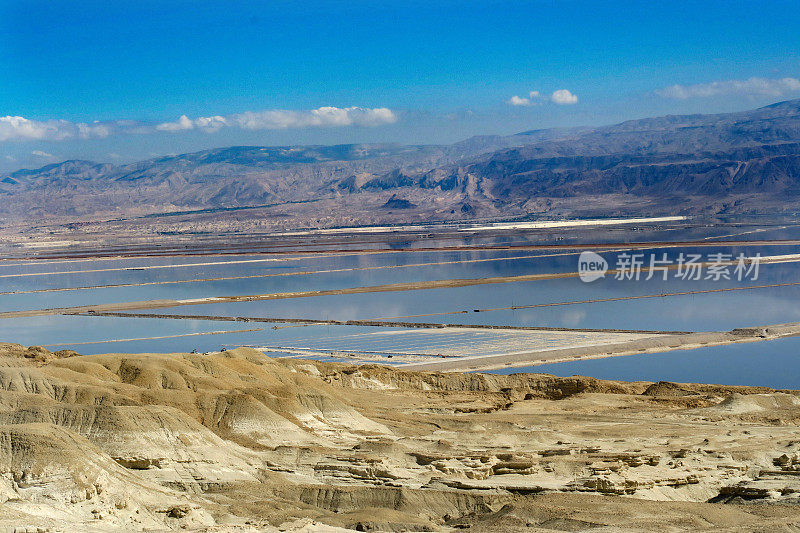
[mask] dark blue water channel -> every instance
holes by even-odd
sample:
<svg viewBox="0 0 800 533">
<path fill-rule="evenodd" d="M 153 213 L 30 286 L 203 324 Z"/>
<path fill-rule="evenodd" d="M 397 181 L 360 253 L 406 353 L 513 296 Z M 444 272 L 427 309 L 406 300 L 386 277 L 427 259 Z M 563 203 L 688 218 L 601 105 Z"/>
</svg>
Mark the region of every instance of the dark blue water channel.
<svg viewBox="0 0 800 533">
<path fill-rule="evenodd" d="M 646 354 L 551 364 L 493 371 L 499 374 L 535 372 L 564 376 L 582 375 L 605 379 L 629 381 L 668 381 L 686 383 L 710 383 L 730 385 L 752 385 L 783 389 L 800 390 L 800 338 L 792 337 L 777 340 L 673 351 L 660 354 Z"/>
</svg>

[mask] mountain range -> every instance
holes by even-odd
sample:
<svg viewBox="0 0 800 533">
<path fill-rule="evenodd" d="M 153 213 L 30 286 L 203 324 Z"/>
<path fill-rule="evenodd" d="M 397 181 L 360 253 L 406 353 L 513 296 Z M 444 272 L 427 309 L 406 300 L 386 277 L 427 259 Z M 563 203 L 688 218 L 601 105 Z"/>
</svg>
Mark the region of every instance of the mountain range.
<svg viewBox="0 0 800 533">
<path fill-rule="evenodd" d="M 633 120 L 605 127 L 537 130 L 506 136 L 478 136 L 450 145 L 355 144 L 332 146 L 237 146 L 157 158 L 121 166 L 75 159 L 32 170 L 20 170 L 0 176 L 0 220 L 45 219 L 57 218 L 71 221 L 216 212 L 280 207 L 285 216 L 293 215 L 292 205 L 316 203 L 330 215 L 344 209 L 351 223 L 372 223 L 384 220 L 464 219 L 474 217 L 549 214 L 692 213 L 793 212 L 800 195 L 800 100 L 791 100 L 749 111 L 725 114 L 670 116 Z M 342 222 L 334 216 L 327 223 Z"/>
</svg>

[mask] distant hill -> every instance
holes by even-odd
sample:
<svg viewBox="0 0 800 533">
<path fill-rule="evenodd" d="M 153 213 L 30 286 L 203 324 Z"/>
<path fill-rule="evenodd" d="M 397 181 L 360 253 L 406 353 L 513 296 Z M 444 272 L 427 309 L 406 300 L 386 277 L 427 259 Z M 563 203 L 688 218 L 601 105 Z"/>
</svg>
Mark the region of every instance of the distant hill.
<svg viewBox="0 0 800 533">
<path fill-rule="evenodd" d="M 800 100 L 792 100 L 745 112 L 710 115 L 669 116 L 628 121 L 616 125 L 594 128 L 536 130 L 509 136 L 479 136 L 451 145 L 408 146 L 393 144 L 358 144 L 331 146 L 229 147 L 154 159 L 122 166 L 71 160 L 33 170 L 19 170 L 0 177 L 0 217 L 9 221 L 32 216 L 70 219 L 135 216 L 151 214 L 326 201 L 326 210 L 348 205 L 348 218 L 357 223 L 362 215 L 343 199 L 355 196 L 373 223 L 375 208 L 393 206 L 402 197 L 404 216 L 420 218 L 465 218 L 503 214 L 592 212 L 596 214 L 617 214 L 630 209 L 641 213 L 668 212 L 694 213 L 795 211 L 800 194 Z"/>
</svg>

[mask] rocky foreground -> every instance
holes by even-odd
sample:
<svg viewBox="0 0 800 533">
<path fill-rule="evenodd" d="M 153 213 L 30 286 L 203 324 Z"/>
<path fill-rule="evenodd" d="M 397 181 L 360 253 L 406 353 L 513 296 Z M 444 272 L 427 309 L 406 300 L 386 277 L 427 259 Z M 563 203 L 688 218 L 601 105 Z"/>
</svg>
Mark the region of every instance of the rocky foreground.
<svg viewBox="0 0 800 533">
<path fill-rule="evenodd" d="M 619 382 L 529 374 L 508 376 L 406 372 L 375 366 L 356 367 L 287 359 L 275 360 L 247 348 L 212 354 L 153 354 L 88 356 L 8 344 L 0 345 L 0 530 L 43 531 L 194 530 L 199 531 L 336 531 L 340 529 L 411 531 L 796 531 L 800 526 L 800 393 L 756 388 Z"/>
</svg>

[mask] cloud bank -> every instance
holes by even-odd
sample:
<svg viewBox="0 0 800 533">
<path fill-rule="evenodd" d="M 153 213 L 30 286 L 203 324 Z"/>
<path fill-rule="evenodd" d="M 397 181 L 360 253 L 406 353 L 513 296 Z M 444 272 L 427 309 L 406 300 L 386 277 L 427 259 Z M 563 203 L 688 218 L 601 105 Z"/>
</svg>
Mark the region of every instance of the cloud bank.
<svg viewBox="0 0 800 533">
<path fill-rule="evenodd" d="M 63 120 L 54 120 L 40 121 L 32 120 L 19 116 L 0 117 L 0 141 L 15 140 L 63 140 L 71 138 L 88 138 L 94 136 L 99 137 L 108 136 L 108 131 L 105 126 L 97 124 L 74 123 Z"/>
<path fill-rule="evenodd" d="M 683 100 L 691 98 L 702 98 L 727 95 L 780 97 L 792 92 L 800 92 L 800 80 L 790 77 L 775 79 L 752 77 L 746 80 L 737 80 L 715 81 L 707 83 L 691 85 L 674 85 L 655 91 L 657 95 L 666 98 Z"/>
<path fill-rule="evenodd" d="M 64 120 L 34 120 L 19 116 L 0 117 L 0 141 L 60 141 L 64 140 L 102 138 L 122 134 L 143 134 L 161 132 L 181 132 L 195 129 L 211 133 L 222 128 L 236 128 L 248 130 L 269 130 L 298 128 L 359 126 L 370 127 L 394 123 L 398 120 L 396 114 L 388 108 L 370 108 L 354 107 L 340 108 L 327 106 L 311 110 L 281 110 L 251 111 L 225 116 L 210 116 L 191 119 L 184 114 L 173 122 L 150 124 L 132 120 L 125 120 L 85 123 L 76 123 Z"/>
<path fill-rule="evenodd" d="M 184 115 L 175 122 L 168 122 L 156 125 L 156 129 L 162 131 L 182 131 L 196 129 L 215 131 L 224 127 L 232 127 L 250 130 L 266 130 L 321 127 L 363 126 L 368 127 L 394 123 L 397 119 L 396 114 L 387 108 L 377 108 L 373 109 L 357 107 L 338 108 L 334 107 L 319 107 L 321 108 L 306 111 L 274 110 L 255 112 L 250 111 L 226 116 L 214 116 L 191 119 Z"/>
<path fill-rule="evenodd" d="M 553 92 L 551 96 L 551 100 L 555 103 L 561 105 L 565 105 L 576 104 L 578 101 L 578 97 L 566 89 L 561 89 Z"/>
<path fill-rule="evenodd" d="M 512 96 L 507 102 L 509 105 L 518 106 L 532 106 L 539 105 L 546 97 L 536 90 L 530 92 L 527 97 L 520 97 L 516 95 Z M 578 103 L 578 97 L 570 91 L 566 89 L 560 89 L 555 91 L 550 95 L 549 100 L 554 103 L 560 105 L 566 105 Z"/>
</svg>

